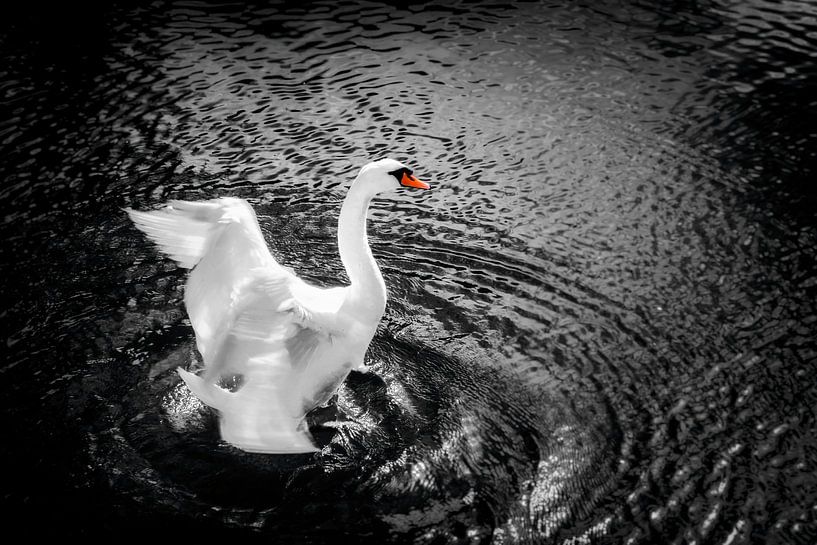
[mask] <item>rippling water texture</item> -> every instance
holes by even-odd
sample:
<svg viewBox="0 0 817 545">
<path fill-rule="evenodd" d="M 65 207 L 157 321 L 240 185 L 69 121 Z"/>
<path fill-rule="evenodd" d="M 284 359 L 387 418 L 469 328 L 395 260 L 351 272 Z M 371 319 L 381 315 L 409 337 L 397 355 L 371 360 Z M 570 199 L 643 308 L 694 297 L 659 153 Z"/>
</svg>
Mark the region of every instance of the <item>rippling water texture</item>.
<svg viewBox="0 0 817 545">
<path fill-rule="evenodd" d="M 490 4 L 455 2 L 404 5 L 317 3 L 258 7 L 155 1 L 149 8 L 113 7 L 103 12 L 35 7 L 5 18 L 0 36 L 3 313 L 6 355 L 2 364 L 2 510 L 10 526 L 32 533 L 97 537 L 127 535 L 278 539 L 283 543 L 497 543 L 815 543 L 817 539 L 817 300 L 815 165 L 817 145 L 817 9 L 811 2 L 724 1 L 676 2 L 670 12 L 639 1 Z M 269 456 L 243 453 L 220 442 L 214 416 L 183 389 L 174 368 L 198 365 L 193 336 L 182 305 L 185 273 L 160 257 L 126 219 L 121 207 L 148 209 L 172 198 L 243 197 L 254 205 L 275 257 L 313 282 L 330 287 L 344 280 L 335 242 L 336 217 L 346 187 L 362 164 L 386 154 L 406 162 L 435 189 L 380 199 L 370 214 L 371 245 L 389 286 L 389 309 L 367 357 L 375 371 L 351 376 L 333 405 L 309 418 L 321 451 L 315 455 Z"/>
</svg>

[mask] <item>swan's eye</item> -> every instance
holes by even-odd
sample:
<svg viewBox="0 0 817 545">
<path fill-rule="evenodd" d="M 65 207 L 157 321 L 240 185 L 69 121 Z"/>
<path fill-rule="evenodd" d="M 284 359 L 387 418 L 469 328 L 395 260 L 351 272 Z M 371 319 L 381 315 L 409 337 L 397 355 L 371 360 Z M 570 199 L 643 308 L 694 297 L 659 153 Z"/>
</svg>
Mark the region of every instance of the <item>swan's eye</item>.
<svg viewBox="0 0 817 545">
<path fill-rule="evenodd" d="M 387 173 L 396 178 L 399 183 L 402 183 L 403 177 L 405 175 L 411 177 L 413 171 L 405 167 L 401 168 Z"/>
</svg>

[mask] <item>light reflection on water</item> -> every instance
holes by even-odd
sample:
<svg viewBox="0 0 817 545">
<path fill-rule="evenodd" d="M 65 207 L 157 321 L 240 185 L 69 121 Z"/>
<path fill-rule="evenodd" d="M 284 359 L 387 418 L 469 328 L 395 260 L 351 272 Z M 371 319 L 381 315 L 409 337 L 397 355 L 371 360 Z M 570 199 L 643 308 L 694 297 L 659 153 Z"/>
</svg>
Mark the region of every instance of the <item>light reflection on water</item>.
<svg viewBox="0 0 817 545">
<path fill-rule="evenodd" d="M 26 26 L 9 31 L 4 98 L 12 113 L 1 133 L 8 159 L 1 167 L 8 243 L 3 248 L 3 291 L 19 297 L 2 316 L 12 354 L 2 368 L 9 386 L 2 396 L 10 436 L 29 438 L 2 450 L 10 466 L 23 468 L 6 497 L 22 513 L 101 535 L 115 529 L 174 527 L 179 533 L 331 541 L 342 535 L 363 542 L 616 542 L 730 541 L 806 542 L 815 532 L 815 347 L 813 194 L 803 189 L 814 165 L 813 103 L 807 92 L 816 72 L 811 55 L 814 10 L 805 4 L 755 2 L 736 6 L 714 3 L 669 13 L 636 2 L 388 7 L 379 4 L 216 8 L 174 3 L 134 11 L 115 9 L 79 46 L 26 37 Z M 389 310 L 368 357 L 375 373 L 351 377 L 334 408 L 312 416 L 313 433 L 323 450 L 315 456 L 269 457 L 239 453 L 220 443 L 212 416 L 191 398 L 172 371 L 197 359 L 182 304 L 184 273 L 156 256 L 121 214 L 121 206 L 148 208 L 171 198 L 199 199 L 233 195 L 251 200 L 276 258 L 313 282 L 329 286 L 342 278 L 334 240 L 338 205 L 357 167 L 384 154 L 408 162 L 435 190 L 378 201 L 370 214 L 370 240 L 389 287 Z"/>
</svg>

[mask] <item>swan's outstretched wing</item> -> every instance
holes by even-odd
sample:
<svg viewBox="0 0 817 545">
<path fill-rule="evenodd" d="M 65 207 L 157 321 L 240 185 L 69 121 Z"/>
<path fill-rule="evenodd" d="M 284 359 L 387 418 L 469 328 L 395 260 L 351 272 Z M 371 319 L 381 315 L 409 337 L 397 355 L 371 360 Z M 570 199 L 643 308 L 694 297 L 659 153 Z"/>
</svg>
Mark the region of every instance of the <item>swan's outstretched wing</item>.
<svg viewBox="0 0 817 545">
<path fill-rule="evenodd" d="M 205 373 L 202 378 L 180 370 L 180 374 L 190 388 L 201 400 L 222 412 L 222 434 L 225 439 L 243 448 L 268 452 L 292 452 L 312 446 L 301 422 L 304 413 L 342 378 L 329 361 L 336 361 L 338 354 L 330 358 L 334 317 L 343 299 L 343 288 L 322 290 L 307 285 L 275 261 L 269 252 L 253 211 L 245 201 L 237 199 L 218 199 L 199 203 L 173 201 L 169 207 L 155 212 L 127 211 L 135 224 L 182 266 L 193 268 L 186 287 L 185 303 L 205 365 Z M 234 394 L 216 385 L 220 377 L 234 373 L 243 375 L 243 386 Z"/>
<path fill-rule="evenodd" d="M 235 303 L 237 294 L 249 281 L 253 270 L 265 270 L 268 274 L 289 282 L 298 281 L 292 273 L 278 264 L 269 252 L 253 210 L 246 201 L 234 198 L 222 198 L 203 202 L 172 201 L 166 208 L 151 212 L 127 211 L 136 226 L 158 245 L 161 251 L 178 262 L 179 266 L 193 269 L 186 284 L 185 305 L 196 335 L 198 349 L 207 361 L 219 328 Z"/>
<path fill-rule="evenodd" d="M 318 396 L 325 396 L 338 385 L 348 371 L 335 365 L 344 356 L 333 353 L 332 334 L 310 323 L 304 309 L 293 302 L 287 279 L 256 269 L 255 275 L 235 296 L 235 303 L 218 330 L 203 377 L 197 377 L 179 369 L 180 374 L 190 388 L 202 401 L 221 411 L 221 430 L 223 438 L 245 450 L 270 453 L 310 451 L 314 449 L 303 421 L 304 414 L 313 407 Z M 229 392 L 218 385 L 219 378 L 228 374 L 239 374 L 243 378 L 237 392 Z M 328 297 L 332 298 L 332 290 L 327 290 Z M 300 310 L 293 314 L 293 305 Z"/>
</svg>

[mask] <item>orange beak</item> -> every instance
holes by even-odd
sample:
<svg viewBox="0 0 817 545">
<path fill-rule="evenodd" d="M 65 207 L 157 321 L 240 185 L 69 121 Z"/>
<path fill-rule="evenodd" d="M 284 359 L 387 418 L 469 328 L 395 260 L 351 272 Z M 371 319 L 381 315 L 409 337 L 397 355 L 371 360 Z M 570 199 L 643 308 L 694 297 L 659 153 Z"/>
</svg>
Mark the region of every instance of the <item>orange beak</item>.
<svg viewBox="0 0 817 545">
<path fill-rule="evenodd" d="M 421 181 L 413 176 L 408 174 L 404 172 L 401 181 L 401 185 L 405 186 L 423 189 L 430 189 L 430 185 L 426 183 Z"/>
</svg>

